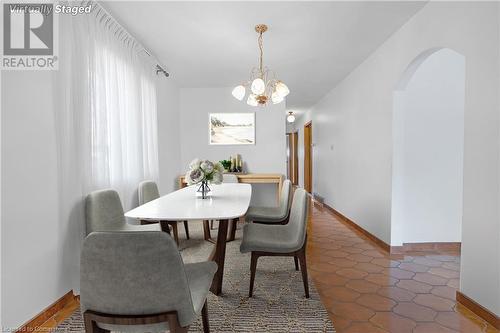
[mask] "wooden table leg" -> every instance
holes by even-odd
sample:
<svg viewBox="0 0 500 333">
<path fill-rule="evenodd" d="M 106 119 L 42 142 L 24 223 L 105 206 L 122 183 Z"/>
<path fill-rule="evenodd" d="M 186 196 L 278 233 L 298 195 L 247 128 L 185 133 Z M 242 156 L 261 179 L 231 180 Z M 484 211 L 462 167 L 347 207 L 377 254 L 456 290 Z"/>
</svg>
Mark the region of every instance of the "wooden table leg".
<svg viewBox="0 0 500 333">
<path fill-rule="evenodd" d="M 204 236 L 204 240 L 209 241 L 210 241 L 211 237 L 209 222 L 208 220 L 203 220 L 203 226 Z"/>
<path fill-rule="evenodd" d="M 233 241 L 235 240 L 235 236 L 237 227 L 237 224 L 239 219 L 232 219 L 229 226 L 229 236 L 227 240 L 229 243 L 229 241 Z"/>
<path fill-rule="evenodd" d="M 173 237 L 178 247 L 179 243 L 178 230 L 178 225 L 177 227 L 178 222 L 170 222 L 170 224 L 172 227 L 172 229 Z"/>
<path fill-rule="evenodd" d="M 226 242 L 228 226 L 228 220 L 220 220 L 219 225 L 217 239 L 213 252 L 210 256 L 210 260 L 215 261 L 218 266 L 217 272 L 216 272 L 210 289 L 212 293 L 216 295 L 220 295 L 222 291 L 222 284 L 223 280 L 224 266 L 226 247 Z"/>
</svg>

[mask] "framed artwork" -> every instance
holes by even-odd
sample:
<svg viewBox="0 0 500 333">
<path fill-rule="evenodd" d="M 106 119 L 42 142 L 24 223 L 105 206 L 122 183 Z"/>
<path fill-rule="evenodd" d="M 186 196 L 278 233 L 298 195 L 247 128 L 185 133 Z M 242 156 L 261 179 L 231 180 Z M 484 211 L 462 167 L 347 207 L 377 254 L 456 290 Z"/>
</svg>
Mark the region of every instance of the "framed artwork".
<svg viewBox="0 0 500 333">
<path fill-rule="evenodd" d="M 250 145 L 255 144 L 255 113 L 209 113 L 209 141 L 210 145 Z"/>
</svg>

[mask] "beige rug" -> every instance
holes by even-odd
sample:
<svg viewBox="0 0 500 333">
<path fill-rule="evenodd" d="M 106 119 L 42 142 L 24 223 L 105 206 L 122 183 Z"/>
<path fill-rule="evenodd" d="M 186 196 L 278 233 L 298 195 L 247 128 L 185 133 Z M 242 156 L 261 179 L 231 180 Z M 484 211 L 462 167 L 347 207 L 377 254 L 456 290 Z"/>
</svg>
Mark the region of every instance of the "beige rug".
<svg viewBox="0 0 500 333">
<path fill-rule="evenodd" d="M 335 332 L 333 326 L 311 279 L 309 283 L 311 299 L 304 298 L 304 292 L 300 271 L 295 271 L 293 258 L 265 257 L 259 259 L 258 264 L 253 297 L 248 299 L 250 254 L 240 254 L 239 249 L 242 231 L 238 229 L 236 241 L 227 243 L 226 259 L 223 286 L 223 294 L 219 297 L 209 293 L 208 306 L 211 332 Z M 213 244 L 204 241 L 200 223 L 190 222 L 190 240 L 186 240 L 180 224 L 179 229 L 181 242 L 180 247 L 183 258 L 186 263 L 206 260 L 211 251 Z M 73 315 L 58 326 L 57 331 L 76 332 L 84 332 L 84 327 L 81 314 L 77 311 Z M 202 332 L 201 318 L 190 327 L 189 332 Z M 212 230 L 212 237 L 216 237 L 218 230 Z"/>
</svg>

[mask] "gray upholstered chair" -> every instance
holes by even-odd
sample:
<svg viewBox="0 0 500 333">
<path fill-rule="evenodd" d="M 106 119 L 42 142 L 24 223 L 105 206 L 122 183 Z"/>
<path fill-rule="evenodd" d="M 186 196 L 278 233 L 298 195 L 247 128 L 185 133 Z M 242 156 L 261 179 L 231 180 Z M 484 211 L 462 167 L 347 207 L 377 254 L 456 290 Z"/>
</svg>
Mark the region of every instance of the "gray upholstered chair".
<svg viewBox="0 0 500 333">
<path fill-rule="evenodd" d="M 84 241 L 81 255 L 80 280 L 80 304 L 84 319 L 86 332 L 107 332 L 111 331 L 128 332 L 187 332 L 189 326 L 202 314 L 204 332 L 209 332 L 207 305 L 207 297 L 217 266 L 213 261 L 190 264 L 184 264 L 175 243 L 170 236 L 163 232 L 93 232 Z"/>
<path fill-rule="evenodd" d="M 245 216 L 245 220 L 248 222 L 252 222 L 270 224 L 286 224 L 288 221 L 291 203 L 291 199 L 292 185 L 290 180 L 287 179 L 283 182 L 281 190 L 279 206 L 277 207 L 264 207 L 250 206 Z"/>
<path fill-rule="evenodd" d="M 87 196 L 85 202 L 86 228 L 86 234 L 97 231 L 159 231 L 161 230 L 158 224 L 140 226 L 142 225 L 133 225 L 126 223 L 124 212 L 119 195 L 116 191 L 109 189 L 94 191 Z"/>
<path fill-rule="evenodd" d="M 309 298 L 309 294 L 306 259 L 306 241 L 307 237 L 306 232 L 309 206 L 310 202 L 308 195 L 304 189 L 299 188 L 295 192 L 293 199 L 290 215 L 289 223 L 285 225 L 272 225 L 249 223 L 244 226 L 243 233 L 243 239 L 240 248 L 241 253 L 251 252 L 251 275 L 250 282 L 249 297 L 252 297 L 255 276 L 258 258 L 262 256 L 293 256 L 300 263 L 306 298 Z"/>
<path fill-rule="evenodd" d="M 144 181 L 139 184 L 138 193 L 139 205 L 142 205 L 148 202 L 156 199 L 160 197 L 159 191 L 156 183 L 152 181 Z M 178 246 L 179 245 L 178 228 L 177 226 L 178 222 L 176 221 L 159 221 L 162 226 L 162 230 L 170 234 L 170 229 L 168 226 L 172 227 L 173 236 Z M 187 221 L 183 221 L 184 223 L 184 227 L 187 239 L 189 239 L 189 230 Z M 145 221 L 141 221 L 141 224 L 147 224 L 156 223 L 158 222 Z"/>
</svg>

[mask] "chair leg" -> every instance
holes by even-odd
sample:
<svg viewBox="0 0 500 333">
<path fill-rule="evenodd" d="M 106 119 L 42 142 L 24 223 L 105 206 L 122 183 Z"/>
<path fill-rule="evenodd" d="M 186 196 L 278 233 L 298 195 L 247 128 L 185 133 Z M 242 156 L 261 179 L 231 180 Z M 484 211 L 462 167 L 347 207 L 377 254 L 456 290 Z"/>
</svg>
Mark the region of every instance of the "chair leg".
<svg viewBox="0 0 500 333">
<path fill-rule="evenodd" d="M 251 272 L 250 281 L 249 293 L 249 297 L 251 297 L 253 296 L 253 292 L 255 276 L 256 272 L 258 256 L 253 251 L 251 254 L 251 263 L 250 268 Z"/>
<path fill-rule="evenodd" d="M 85 331 L 87 333 L 109 333 L 110 331 L 100 328 L 95 321 L 91 319 L 89 315 L 85 312 L 83 315 L 84 319 L 84 323 Z"/>
<path fill-rule="evenodd" d="M 203 220 L 204 237 L 204 239 L 208 241 L 211 237 L 210 231 L 209 222 L 208 220 Z"/>
<path fill-rule="evenodd" d="M 188 221 L 184 221 L 183 224 L 184 222 L 184 227 L 186 235 L 186 239 L 190 239 L 189 232 Z"/>
<path fill-rule="evenodd" d="M 214 228 L 214 220 L 211 220 L 210 223 L 210 229 L 213 230 Z"/>
<path fill-rule="evenodd" d="M 184 327 L 180 326 L 179 321 L 178 323 L 178 318 L 177 314 L 172 314 L 167 316 L 168 317 L 169 331 L 171 333 L 187 333 L 188 331 L 188 327 Z"/>
<path fill-rule="evenodd" d="M 301 250 L 299 254 L 298 253 L 298 258 L 300 262 L 300 264 L 305 293 L 305 297 L 307 298 L 311 297 L 309 295 L 308 277 L 307 270 L 306 259 L 305 250 Z"/>
<path fill-rule="evenodd" d="M 209 321 L 207 304 L 207 300 L 206 299 L 203 307 L 202 310 L 202 314 L 203 332 L 205 333 L 209 333 L 210 331 Z"/>
<path fill-rule="evenodd" d="M 161 230 L 164 232 L 169 233 L 167 234 L 171 235 L 169 223 L 168 221 L 160 221 Z"/>
<path fill-rule="evenodd" d="M 175 241 L 178 246 L 179 244 L 179 240 L 178 231 L 177 222 L 173 222 L 171 223 L 173 235 Z"/>
<path fill-rule="evenodd" d="M 297 271 L 299 270 L 298 257 L 296 256 L 294 256 L 295 270 Z"/>
</svg>

